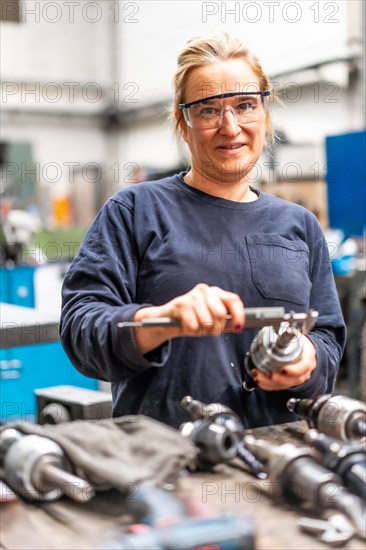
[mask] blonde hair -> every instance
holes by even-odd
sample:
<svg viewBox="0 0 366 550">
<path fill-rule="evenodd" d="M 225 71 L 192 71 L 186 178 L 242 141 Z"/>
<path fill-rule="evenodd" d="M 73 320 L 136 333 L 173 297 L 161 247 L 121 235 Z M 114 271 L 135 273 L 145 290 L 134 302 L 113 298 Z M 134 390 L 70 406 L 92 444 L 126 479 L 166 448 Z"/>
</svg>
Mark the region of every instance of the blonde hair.
<svg viewBox="0 0 366 550">
<path fill-rule="evenodd" d="M 174 98 L 171 110 L 171 116 L 174 120 L 176 133 L 178 137 L 182 137 L 182 129 L 185 123 L 182 112 L 177 116 L 177 112 L 179 112 L 179 104 L 184 102 L 185 96 L 187 79 L 191 71 L 196 67 L 200 67 L 220 61 L 227 61 L 233 59 L 241 59 L 246 62 L 258 78 L 261 91 L 269 90 L 270 82 L 268 77 L 264 72 L 258 59 L 238 38 L 232 36 L 225 32 L 221 32 L 209 37 L 194 37 L 188 41 L 185 47 L 180 53 L 178 57 L 178 67 L 174 79 Z M 268 109 L 266 116 L 266 136 L 268 145 L 274 144 L 275 140 L 275 135 L 272 124 L 270 113 Z"/>
</svg>

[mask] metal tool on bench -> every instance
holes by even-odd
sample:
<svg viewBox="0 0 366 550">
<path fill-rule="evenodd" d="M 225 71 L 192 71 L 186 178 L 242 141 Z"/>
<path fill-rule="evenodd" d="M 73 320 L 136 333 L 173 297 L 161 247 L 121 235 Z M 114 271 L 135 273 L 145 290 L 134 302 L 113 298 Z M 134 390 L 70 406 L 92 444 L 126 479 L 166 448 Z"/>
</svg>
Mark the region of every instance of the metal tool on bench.
<svg viewBox="0 0 366 550">
<path fill-rule="evenodd" d="M 244 439 L 246 445 L 260 461 L 264 463 L 269 475 L 276 500 L 323 513 L 336 510 L 347 517 L 352 524 L 358 536 L 364 539 L 366 538 L 366 517 L 362 499 L 348 491 L 343 485 L 339 476 L 319 464 L 309 448 L 296 446 L 290 443 L 286 443 L 279 446 L 273 445 L 266 441 L 257 439 L 248 435 Z"/>
<path fill-rule="evenodd" d="M 89 483 L 73 474 L 71 467 L 59 445 L 55 442 L 48 438 L 36 435 L 25 435 L 13 428 L 4 428 L 0 434 L 0 478 L 17 494 L 31 500 L 42 501 L 50 501 L 58 499 L 64 494 L 79 502 L 85 502 L 94 497 L 94 490 Z"/>
<path fill-rule="evenodd" d="M 301 399 L 291 398 L 287 403 L 287 408 L 291 411 L 299 415 L 306 420 L 311 428 L 316 428 L 321 432 L 331 437 L 345 441 L 360 440 L 366 438 L 366 404 L 360 401 L 342 395 L 334 396 L 327 394 L 314 399 Z"/>
<path fill-rule="evenodd" d="M 243 386 L 246 391 L 254 391 L 256 384 L 251 375 L 251 372 L 254 368 L 266 374 L 270 372 L 277 372 L 290 364 L 296 363 L 301 357 L 303 349 L 303 340 L 302 336 L 309 332 L 315 324 L 318 317 L 318 312 L 311 310 L 299 319 L 300 314 L 290 313 L 286 322 L 282 323 L 277 334 L 273 325 L 265 326 L 261 329 L 253 341 L 244 361 L 243 372 Z M 301 320 L 301 326 L 298 324 Z"/>
<path fill-rule="evenodd" d="M 327 436 L 314 429 L 310 429 L 304 435 L 304 441 L 314 449 L 314 454 L 318 461 L 326 467 L 340 476 L 348 489 L 362 498 L 366 500 L 366 444 L 347 444 L 333 438 Z"/>
<path fill-rule="evenodd" d="M 308 517 L 299 518 L 297 522 L 298 527 L 303 531 L 316 537 L 323 543 L 329 544 L 333 547 L 342 546 L 354 537 L 355 533 L 355 529 L 344 514 L 336 513 L 329 516 L 328 519 L 324 520 Z"/>
<path fill-rule="evenodd" d="M 274 326 L 280 326 L 281 322 L 299 323 L 305 323 L 309 315 L 306 313 L 293 313 L 295 312 L 286 313 L 284 307 L 254 307 L 245 309 L 245 316 L 246 318 L 243 330 L 258 328 L 269 325 Z M 120 328 L 138 327 L 143 328 L 170 327 L 180 327 L 181 325 L 179 320 L 168 317 L 161 317 L 157 318 L 146 318 L 139 321 L 131 321 L 121 322 L 116 325 Z M 227 316 L 228 321 L 231 317 Z"/>
<path fill-rule="evenodd" d="M 262 465 L 248 449 L 243 444 L 244 427 L 235 412 L 225 405 L 218 403 L 205 404 L 199 401 L 194 399 L 190 396 L 187 396 L 182 399 L 181 404 L 191 417 L 192 421 L 184 423 L 180 428 L 181 432 L 184 437 L 189 437 L 200 450 L 199 458 L 199 466 L 202 468 L 210 468 L 217 464 L 226 462 L 236 457 L 240 458 L 249 468 L 254 475 L 259 478 L 263 478 L 268 477 Z"/>
</svg>

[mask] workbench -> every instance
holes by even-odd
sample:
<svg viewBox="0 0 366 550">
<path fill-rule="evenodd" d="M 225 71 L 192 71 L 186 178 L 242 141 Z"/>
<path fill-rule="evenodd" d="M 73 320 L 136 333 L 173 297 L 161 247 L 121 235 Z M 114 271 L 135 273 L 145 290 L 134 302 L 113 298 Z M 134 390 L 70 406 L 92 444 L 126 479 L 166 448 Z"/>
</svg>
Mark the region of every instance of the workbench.
<svg viewBox="0 0 366 550">
<path fill-rule="evenodd" d="M 129 514 L 125 499 L 116 491 L 101 492 L 91 502 L 83 504 L 77 503 L 65 497 L 57 502 L 42 504 L 25 504 L 19 501 L 9 502 L 1 504 L 1 548 L 16 550 L 62 550 L 95 549 L 121 529 L 134 521 Z M 241 463 L 236 461 L 231 465 L 218 465 L 214 472 L 197 472 L 181 477 L 174 491 L 179 497 L 195 496 L 201 507 L 213 508 L 216 515 L 232 512 L 250 519 L 256 531 L 256 550 L 277 550 L 293 548 L 305 550 L 317 550 L 330 547 L 311 536 L 301 532 L 295 522 L 301 516 L 292 509 L 274 504 L 270 481 L 259 480 L 247 473 Z M 280 443 L 289 441 L 300 444 L 288 430 L 288 425 L 284 425 L 261 428 L 246 431 L 257 437 Z M 354 538 L 342 547 L 351 550 L 364 549 L 364 541 Z M 301 430 L 306 429 L 306 423 L 303 421 L 290 424 Z M 267 494 L 262 492 L 261 487 L 266 489 Z"/>
</svg>

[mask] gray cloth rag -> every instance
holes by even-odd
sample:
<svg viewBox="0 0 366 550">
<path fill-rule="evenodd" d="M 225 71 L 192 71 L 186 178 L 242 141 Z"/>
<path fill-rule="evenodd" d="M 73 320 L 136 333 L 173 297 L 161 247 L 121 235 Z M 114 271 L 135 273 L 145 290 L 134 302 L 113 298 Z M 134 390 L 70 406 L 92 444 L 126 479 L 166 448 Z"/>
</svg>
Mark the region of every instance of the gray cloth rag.
<svg viewBox="0 0 366 550">
<path fill-rule="evenodd" d="M 159 485 L 165 483 L 174 483 L 180 474 L 182 469 L 193 464 L 197 454 L 197 448 L 177 430 L 143 415 L 106 419 L 94 422 L 86 421 L 77 421 L 61 423 L 57 425 L 38 425 L 25 422 L 16 422 L 10 426 L 25 434 L 34 434 L 51 439 L 60 445 L 73 468 L 76 475 L 88 481 L 96 488 L 112 487 L 123 493 L 131 492 L 131 484 L 142 484 Z"/>
</svg>

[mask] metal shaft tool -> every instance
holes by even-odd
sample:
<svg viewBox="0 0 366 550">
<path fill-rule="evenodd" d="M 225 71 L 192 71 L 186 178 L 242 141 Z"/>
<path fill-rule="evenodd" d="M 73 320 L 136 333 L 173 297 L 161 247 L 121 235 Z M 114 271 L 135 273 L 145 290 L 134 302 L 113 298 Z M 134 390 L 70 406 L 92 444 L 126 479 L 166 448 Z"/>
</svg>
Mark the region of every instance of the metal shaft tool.
<svg viewBox="0 0 366 550">
<path fill-rule="evenodd" d="M 199 466 L 204 469 L 208 469 L 217 464 L 226 462 L 234 458 L 239 458 L 247 465 L 251 473 L 257 477 L 262 479 L 268 477 L 262 465 L 256 458 L 250 450 L 246 448 L 243 442 L 244 428 L 238 416 L 228 407 L 219 403 L 214 403 L 206 404 L 194 399 L 190 396 L 185 396 L 180 404 L 190 415 L 193 421 L 184 423 L 180 428 L 182 435 L 190 438 L 195 445 L 201 450 L 198 459 Z"/>
<path fill-rule="evenodd" d="M 287 366 L 295 363 L 300 360 L 303 350 L 303 335 L 307 334 L 315 324 L 319 313 L 311 309 L 305 316 L 301 327 L 298 326 L 298 322 L 295 318 L 282 324 L 277 335 L 273 326 L 264 326 L 258 333 L 251 345 L 250 349 L 245 358 L 243 368 L 243 388 L 248 391 L 253 391 L 256 386 L 251 374 L 252 369 L 256 369 L 266 374 L 270 372 L 277 372 Z"/>
<path fill-rule="evenodd" d="M 315 428 L 327 435 L 344 441 L 361 440 L 366 438 L 366 403 L 344 396 L 333 396 L 327 394 L 314 399 L 301 399 L 291 398 L 287 403 L 287 408 L 291 411 L 299 415 L 306 420 L 311 428 Z"/>
<path fill-rule="evenodd" d="M 366 500 L 366 447 L 365 443 L 352 445 L 340 442 L 340 441 L 329 437 L 312 428 L 304 434 L 304 441 L 314 449 L 314 454 L 318 461 L 326 467 L 338 474 L 342 478 L 343 482 L 349 490 Z"/>
<path fill-rule="evenodd" d="M 219 463 L 226 462 L 237 455 L 237 447 L 242 436 L 243 427 L 238 417 L 232 410 L 225 406 L 218 403 L 213 403 L 206 405 L 190 396 L 186 396 L 181 402 L 182 407 L 189 413 L 193 421 L 184 423 L 180 428 L 181 432 L 184 437 L 189 437 L 200 450 L 200 453 L 198 458 L 200 467 L 205 469 Z"/>
<path fill-rule="evenodd" d="M 347 516 L 354 527 L 357 534 L 362 538 L 366 539 L 366 517 L 362 499 L 348 491 L 342 484 L 340 477 L 317 462 L 310 449 L 305 447 L 297 447 L 289 442 L 279 446 L 273 445 L 264 440 L 260 440 L 248 435 L 243 439 L 246 445 L 260 461 L 264 463 L 269 475 L 269 480 L 273 483 L 274 496 L 278 501 L 287 503 L 322 513 L 331 510 L 336 510 Z"/>
<path fill-rule="evenodd" d="M 88 482 L 74 475 L 71 471 L 71 466 L 65 456 L 61 447 L 55 442 L 48 438 L 36 435 L 25 435 L 12 428 L 6 428 L 1 432 L 0 443 L 0 478 L 16 493 L 30 500 L 43 501 L 50 501 L 58 499 L 65 494 L 74 500 L 81 502 L 89 501 L 95 494 L 94 490 Z"/>
<path fill-rule="evenodd" d="M 246 321 L 243 330 L 258 328 L 269 325 L 274 326 L 278 326 L 283 322 L 290 322 L 302 323 L 306 321 L 308 314 L 306 313 L 297 313 L 293 312 L 285 313 L 285 309 L 282 307 L 256 307 L 252 308 L 246 308 L 245 311 Z M 121 322 L 116 325 L 120 328 L 139 327 L 141 328 L 172 327 L 180 327 L 181 325 L 179 320 L 168 317 L 162 317 L 158 318 L 145 318 L 138 322 L 132 321 Z M 227 316 L 228 321 L 232 316 Z"/>
<path fill-rule="evenodd" d="M 336 513 L 329 516 L 327 520 L 323 520 L 314 518 L 306 517 L 300 518 L 297 522 L 298 527 L 303 531 L 318 538 L 322 542 L 331 545 L 332 548 L 340 546 L 344 547 L 347 542 L 352 539 L 355 533 L 355 529 L 344 514 Z"/>
</svg>

